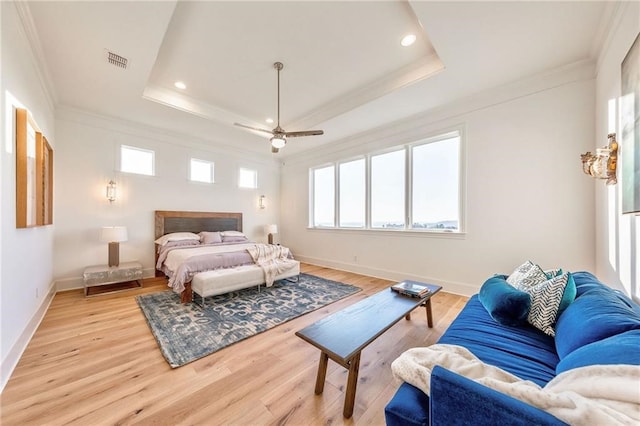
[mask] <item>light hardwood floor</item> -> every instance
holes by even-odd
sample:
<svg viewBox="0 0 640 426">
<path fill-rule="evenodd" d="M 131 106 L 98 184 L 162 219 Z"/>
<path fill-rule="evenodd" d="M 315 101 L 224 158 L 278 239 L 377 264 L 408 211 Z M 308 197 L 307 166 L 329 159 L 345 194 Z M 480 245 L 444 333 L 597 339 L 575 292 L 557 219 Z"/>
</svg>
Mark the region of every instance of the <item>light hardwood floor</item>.
<svg viewBox="0 0 640 426">
<path fill-rule="evenodd" d="M 397 388 L 390 371 L 390 363 L 406 349 L 435 343 L 468 299 L 442 291 L 433 297 L 434 328 L 428 329 L 424 309 L 415 310 L 410 321 L 401 320 L 362 352 L 354 413 L 352 419 L 344 419 L 342 413 L 347 374 L 345 369 L 330 361 L 323 395 L 314 395 L 314 386 L 320 351 L 294 335 L 295 331 L 389 286 L 390 281 L 309 265 L 302 265 L 303 272 L 359 286 L 363 291 L 179 368 L 171 369 L 162 356 L 135 299 L 136 295 L 165 290 L 163 279 L 146 279 L 142 289 L 84 299 L 81 289 L 57 294 L 1 396 L 1 425 L 28 425 L 177 424 L 236 425 L 279 424 L 301 425 L 318 424 L 384 424 L 384 408 Z"/>
</svg>

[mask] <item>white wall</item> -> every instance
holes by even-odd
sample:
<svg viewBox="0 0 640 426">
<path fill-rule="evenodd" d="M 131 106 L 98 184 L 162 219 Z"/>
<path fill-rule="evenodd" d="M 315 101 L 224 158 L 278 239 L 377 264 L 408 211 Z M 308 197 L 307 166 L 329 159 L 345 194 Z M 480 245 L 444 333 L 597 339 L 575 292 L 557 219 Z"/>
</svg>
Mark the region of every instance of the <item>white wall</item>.
<svg viewBox="0 0 640 426">
<path fill-rule="evenodd" d="M 477 96 L 389 128 L 384 128 L 343 144 L 348 147 L 337 152 L 325 151 L 287 159 L 282 172 L 282 238 L 298 258 L 314 263 L 396 280 L 407 278 L 444 284 L 447 291 L 465 294 L 475 293 L 487 277 L 495 273 L 509 273 L 524 260 L 531 259 L 545 268 L 561 267 L 567 270 L 594 270 L 593 182 L 583 175 L 579 155 L 593 145 L 594 89 L 593 64 L 586 64 Z M 454 126 L 464 126 L 466 137 L 466 205 L 467 231 L 465 236 L 430 236 L 422 234 L 308 229 L 308 167 L 437 134 Z"/>
<path fill-rule="evenodd" d="M 640 300 L 640 270 L 638 266 L 640 258 L 640 216 L 621 215 L 621 185 L 605 186 L 604 181 L 595 181 L 591 184 L 595 187 L 596 228 L 597 232 L 596 245 L 596 270 L 599 277 L 606 282 L 622 289 L 628 294 L 634 294 Z M 596 94 L 596 142 L 590 147 L 590 151 L 607 144 L 607 133 L 616 132 L 621 139 L 621 129 L 617 102 L 621 93 L 621 63 L 640 31 L 640 3 L 636 2 L 619 4 L 616 21 L 599 57 L 597 73 Z M 614 106 L 610 114 L 609 105 L 613 100 Z M 621 150 L 619 154 L 622 158 L 626 154 Z M 622 170 L 618 169 L 619 183 Z M 620 158 L 617 165 L 623 164 Z"/>
<path fill-rule="evenodd" d="M 54 131 L 54 113 L 47 98 L 47 94 L 36 67 L 36 62 L 16 9 L 15 3 L 1 1 L 2 65 L 0 111 L 3 117 L 2 142 L 0 147 L 1 197 L 0 267 L 0 341 L 1 367 L 0 390 L 4 386 L 45 311 L 52 294 L 53 240 L 54 227 L 50 226 L 25 229 L 16 229 L 15 153 L 14 106 L 28 108 L 55 151 L 57 147 Z"/>
<path fill-rule="evenodd" d="M 85 266 L 107 263 L 107 245 L 99 241 L 99 231 L 102 226 L 122 225 L 128 228 L 128 241 L 120 244 L 120 261 L 142 261 L 146 276 L 154 276 L 154 210 L 175 210 L 243 212 L 244 231 L 253 240 L 267 242 L 262 227 L 268 223 L 277 223 L 279 212 L 279 165 L 271 156 L 263 157 L 233 152 L 212 141 L 204 141 L 167 133 L 132 123 L 59 108 L 56 123 L 56 174 L 54 220 L 56 225 L 53 275 L 59 289 L 82 287 L 82 273 Z M 118 172 L 119 151 L 121 143 L 155 151 L 155 176 L 143 176 Z M 215 162 L 215 184 L 188 182 L 189 161 L 191 157 Z M 258 171 L 258 189 L 238 189 L 238 171 L 241 166 Z M 117 182 L 118 199 L 112 204 L 105 198 L 106 184 L 111 179 Z M 268 207 L 264 210 L 258 209 L 258 197 L 263 194 L 267 196 Z"/>
</svg>

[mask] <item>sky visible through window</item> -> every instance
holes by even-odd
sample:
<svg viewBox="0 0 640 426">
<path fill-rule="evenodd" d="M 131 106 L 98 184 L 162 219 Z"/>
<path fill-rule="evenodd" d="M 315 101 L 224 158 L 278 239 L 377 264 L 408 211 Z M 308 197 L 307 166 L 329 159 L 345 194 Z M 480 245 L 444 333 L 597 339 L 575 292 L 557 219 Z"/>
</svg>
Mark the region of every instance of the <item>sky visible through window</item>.
<svg viewBox="0 0 640 426">
<path fill-rule="evenodd" d="M 208 183 L 214 183 L 214 163 L 208 161 L 192 158 L 190 164 L 190 180 L 192 181 Z"/>
<path fill-rule="evenodd" d="M 121 145 L 121 171 L 124 172 L 133 173 L 152 176 L 154 173 L 154 153 L 153 151 Z"/>
<path fill-rule="evenodd" d="M 340 227 L 361 228 L 365 226 L 366 178 L 365 171 L 365 158 L 362 159 L 341 163 L 339 167 L 339 185 Z"/>
</svg>

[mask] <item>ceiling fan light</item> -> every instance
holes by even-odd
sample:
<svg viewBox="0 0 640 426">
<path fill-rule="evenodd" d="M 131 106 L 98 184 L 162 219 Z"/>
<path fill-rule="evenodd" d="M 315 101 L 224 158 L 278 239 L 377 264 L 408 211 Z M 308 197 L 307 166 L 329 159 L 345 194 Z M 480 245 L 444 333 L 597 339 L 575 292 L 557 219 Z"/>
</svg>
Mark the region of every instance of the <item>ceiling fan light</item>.
<svg viewBox="0 0 640 426">
<path fill-rule="evenodd" d="M 281 136 L 275 136 L 271 138 L 271 145 L 275 148 L 279 149 L 285 146 L 286 142 L 285 138 Z"/>
</svg>

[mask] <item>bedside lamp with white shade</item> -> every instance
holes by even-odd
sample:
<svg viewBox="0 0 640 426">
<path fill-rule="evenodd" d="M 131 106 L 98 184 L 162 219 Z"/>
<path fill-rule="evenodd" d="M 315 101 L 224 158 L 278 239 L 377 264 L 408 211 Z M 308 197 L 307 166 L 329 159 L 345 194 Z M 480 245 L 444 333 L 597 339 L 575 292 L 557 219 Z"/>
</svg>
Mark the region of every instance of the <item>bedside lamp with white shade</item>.
<svg viewBox="0 0 640 426">
<path fill-rule="evenodd" d="M 109 267 L 118 266 L 119 264 L 119 243 L 122 242 L 127 241 L 127 229 L 123 226 L 106 226 L 101 229 L 100 241 L 109 243 L 109 252 L 108 263 Z"/>
<path fill-rule="evenodd" d="M 264 230 L 267 235 L 268 235 L 268 244 L 273 244 L 273 235 L 278 233 L 278 228 L 276 224 L 270 224 L 264 226 Z"/>
</svg>

